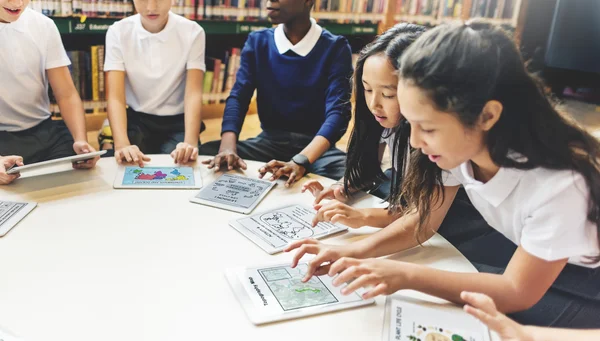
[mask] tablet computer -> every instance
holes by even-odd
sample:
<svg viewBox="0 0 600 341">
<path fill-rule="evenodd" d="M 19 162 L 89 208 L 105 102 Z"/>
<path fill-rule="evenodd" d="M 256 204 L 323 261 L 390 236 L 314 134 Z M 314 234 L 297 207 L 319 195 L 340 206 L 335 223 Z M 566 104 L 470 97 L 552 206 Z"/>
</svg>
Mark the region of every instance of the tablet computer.
<svg viewBox="0 0 600 341">
<path fill-rule="evenodd" d="M 360 289 L 349 295 L 342 295 L 340 291 L 344 286 L 334 287 L 332 283 L 333 277 L 326 276 L 313 276 L 308 282 L 304 283 L 300 280 L 306 275 L 307 263 L 300 263 L 294 268 L 290 268 L 289 263 L 278 265 L 228 269 L 225 274 L 228 281 L 235 295 L 251 322 L 257 325 L 272 322 L 297 318 L 345 309 L 367 305 L 375 303 L 374 299 L 362 299 L 364 289 Z"/>
<path fill-rule="evenodd" d="M 382 341 L 413 341 L 417 340 L 428 341 L 440 340 L 457 341 L 491 341 L 489 329 L 479 321 L 465 312 L 458 306 L 449 303 L 445 304 L 434 303 L 396 294 L 386 298 L 385 316 L 382 337 Z"/>
<path fill-rule="evenodd" d="M 4 201 L 0 201 L 0 237 L 4 236 L 7 233 L 28 214 L 35 208 L 37 204 L 32 202 L 20 202 Z"/>
<path fill-rule="evenodd" d="M 121 166 L 117 169 L 117 173 L 113 185 L 114 189 L 196 189 L 202 187 L 202 178 L 199 169 L 187 166 L 147 166 L 143 167 L 135 166 Z"/>
<path fill-rule="evenodd" d="M 250 213 L 277 183 L 274 182 L 242 176 L 229 174 L 224 174 L 210 185 L 205 186 L 198 194 L 190 199 L 191 202 L 246 214 Z"/>
<path fill-rule="evenodd" d="M 105 150 L 100 151 L 82 154 L 50 160 L 45 161 L 36 163 L 29 164 L 22 166 L 12 167 L 7 170 L 7 174 L 13 174 L 23 172 L 23 171 L 36 169 L 67 162 L 74 163 L 91 159 L 104 154 L 108 151 Z"/>
<path fill-rule="evenodd" d="M 234 228 L 268 253 L 272 254 L 280 252 L 290 243 L 294 241 L 309 238 L 321 239 L 342 232 L 347 231 L 348 227 L 341 224 L 333 224 L 326 222 L 319 222 L 314 228 L 312 225 L 312 220 L 317 213 L 313 208 L 300 205 L 293 205 L 233 220 L 228 224 Z"/>
</svg>

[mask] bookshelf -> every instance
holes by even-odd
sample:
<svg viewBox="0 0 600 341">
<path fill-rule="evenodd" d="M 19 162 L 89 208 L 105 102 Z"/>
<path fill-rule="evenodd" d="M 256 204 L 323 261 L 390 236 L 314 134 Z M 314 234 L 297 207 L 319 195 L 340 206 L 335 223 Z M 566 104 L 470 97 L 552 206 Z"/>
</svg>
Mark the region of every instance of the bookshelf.
<svg viewBox="0 0 600 341">
<path fill-rule="evenodd" d="M 58 27 L 60 34 L 105 34 L 111 24 L 121 19 L 113 18 L 98 18 L 76 17 L 51 17 Z M 267 21 L 237 21 L 215 20 L 196 20 L 205 31 L 207 35 L 218 35 L 245 34 L 273 26 Z M 377 31 L 377 24 L 373 23 L 351 23 L 347 24 L 331 23 L 326 22 L 321 25 L 333 33 L 339 35 L 375 35 Z"/>
<path fill-rule="evenodd" d="M 515 39 L 520 40 L 525 20 L 525 15 L 529 0 L 316 0 L 312 15 L 320 25 L 334 34 L 347 36 L 355 52 L 379 34 L 399 22 L 409 22 L 431 26 L 449 22 L 460 22 L 476 16 L 495 24 L 499 24 L 514 31 Z M 207 35 L 207 72 L 204 87 L 203 119 L 222 117 L 225 100 L 232 85 L 241 48 L 248 33 L 272 26 L 261 14 L 261 0 L 175 0 L 172 11 L 195 21 L 202 26 Z M 80 79 L 76 84 L 84 102 L 89 130 L 98 129 L 106 117 L 106 103 L 103 96 L 103 84 L 102 65 L 91 65 L 94 59 L 100 62 L 103 58 L 103 51 L 96 56 L 98 48 L 103 50 L 104 36 L 111 25 L 125 16 L 133 14 L 132 0 L 32 0 L 32 7 L 52 18 L 64 39 L 75 41 L 75 54 L 82 52 L 78 71 Z M 256 113 L 256 107 L 254 102 L 250 107 L 249 114 Z M 58 117 L 58 107 L 53 103 L 51 110 Z M 86 76 L 96 71 L 97 76 Z M 207 77 L 210 70 L 214 73 Z"/>
<path fill-rule="evenodd" d="M 380 32 L 385 30 L 398 22 L 408 22 L 432 26 L 438 25 L 443 23 L 462 22 L 475 17 L 482 21 L 502 26 L 515 31 L 515 40 L 519 41 L 524 23 L 526 10 L 529 2 L 528 0 L 389 0 L 386 7 L 385 17 L 380 27 Z"/>
</svg>

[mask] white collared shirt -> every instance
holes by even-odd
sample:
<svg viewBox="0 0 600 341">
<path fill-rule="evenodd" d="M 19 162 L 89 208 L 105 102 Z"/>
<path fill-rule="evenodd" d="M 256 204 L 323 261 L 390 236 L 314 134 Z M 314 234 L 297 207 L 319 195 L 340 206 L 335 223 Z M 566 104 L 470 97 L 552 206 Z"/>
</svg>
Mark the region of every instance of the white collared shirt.
<svg viewBox="0 0 600 341">
<path fill-rule="evenodd" d="M 0 131 L 20 131 L 34 127 L 46 119 L 50 117 L 49 104 L 47 70 L 70 65 L 70 61 L 66 53 L 58 30 L 54 22 L 47 17 L 27 7 L 17 21 L 10 24 L 0 23 Z"/>
<path fill-rule="evenodd" d="M 596 256 L 600 254 L 597 236 L 597 228 L 595 224 L 587 220 L 589 191 L 584 178 L 579 173 L 569 170 L 560 171 L 541 168 L 522 170 L 511 168 L 501 168 L 493 178 L 484 184 L 474 178 L 471 162 L 467 162 L 452 170 L 452 174 L 464 187 L 473 205 L 490 225 L 516 244 L 523 247 L 528 253 L 547 261 L 569 258 L 569 263 L 586 267 L 596 267 L 600 264 L 585 264 L 585 256 Z"/>
<path fill-rule="evenodd" d="M 323 30 L 322 27 L 317 24 L 315 20 L 311 18 L 311 27 L 305 36 L 295 45 L 290 42 L 285 34 L 283 27 L 283 24 L 279 24 L 274 31 L 274 41 L 279 53 L 283 54 L 290 50 L 303 57 L 306 57 L 314 47 L 318 41 Z"/>
<path fill-rule="evenodd" d="M 166 116 L 184 113 L 184 98 L 187 70 L 192 69 L 206 70 L 205 63 L 205 32 L 197 23 L 169 11 L 169 17 L 165 28 L 156 34 L 150 33 L 143 28 L 139 13 L 114 23 L 109 29 L 106 38 L 106 55 L 104 67 L 105 71 L 124 71 L 126 75 L 126 103 L 133 109 L 143 113 Z"/>
</svg>

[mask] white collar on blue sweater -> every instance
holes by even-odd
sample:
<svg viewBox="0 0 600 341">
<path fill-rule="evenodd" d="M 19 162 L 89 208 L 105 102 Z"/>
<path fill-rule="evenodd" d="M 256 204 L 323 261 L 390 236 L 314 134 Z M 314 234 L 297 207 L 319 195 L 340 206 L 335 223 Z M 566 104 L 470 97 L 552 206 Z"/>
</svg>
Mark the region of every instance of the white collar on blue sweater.
<svg viewBox="0 0 600 341">
<path fill-rule="evenodd" d="M 320 27 L 312 17 L 311 20 L 311 27 L 306 35 L 295 46 L 290 42 L 286 36 L 283 28 L 283 24 L 279 24 L 274 31 L 274 41 L 279 53 L 283 54 L 290 50 L 303 57 L 309 54 L 316 44 L 320 37 L 323 30 L 321 26 Z"/>
</svg>

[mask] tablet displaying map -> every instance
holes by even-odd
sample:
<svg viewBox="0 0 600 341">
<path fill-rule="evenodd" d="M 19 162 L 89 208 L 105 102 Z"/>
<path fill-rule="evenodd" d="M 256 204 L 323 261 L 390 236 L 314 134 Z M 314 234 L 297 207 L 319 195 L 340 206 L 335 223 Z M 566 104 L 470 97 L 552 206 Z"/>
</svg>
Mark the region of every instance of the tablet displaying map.
<svg viewBox="0 0 600 341">
<path fill-rule="evenodd" d="M 303 264 L 295 268 L 281 267 L 257 270 L 281 306 L 284 311 L 333 303 L 339 302 L 319 277 L 314 277 L 304 284 L 301 280 L 306 272 L 306 265 Z"/>
<path fill-rule="evenodd" d="M 201 188 L 201 180 L 198 172 L 191 167 L 182 167 L 178 166 L 168 167 L 162 167 L 148 166 L 144 167 L 132 166 L 126 166 L 119 170 L 115 184 L 115 188 Z"/>
<path fill-rule="evenodd" d="M 348 295 L 342 295 L 340 291 L 345 285 L 335 287 L 332 283 L 333 277 L 326 276 L 313 277 L 306 282 L 302 282 L 308 267 L 306 263 L 301 263 L 293 269 L 287 264 L 279 264 L 267 266 L 231 269 L 226 270 L 226 276 L 238 300 L 253 323 L 258 324 L 295 318 L 355 307 L 374 303 L 373 299 L 363 300 L 362 295 L 365 291 L 361 288 Z"/>
<path fill-rule="evenodd" d="M 282 251 L 285 246 L 293 241 L 309 238 L 319 239 L 334 234 L 345 231 L 349 228 L 341 224 L 333 224 L 325 222 L 319 222 L 316 226 L 312 227 L 312 221 L 316 214 L 316 212 L 313 208 L 300 205 L 293 205 L 235 220 L 229 223 L 230 225 L 263 249 L 270 254 L 276 253 Z"/>
</svg>

